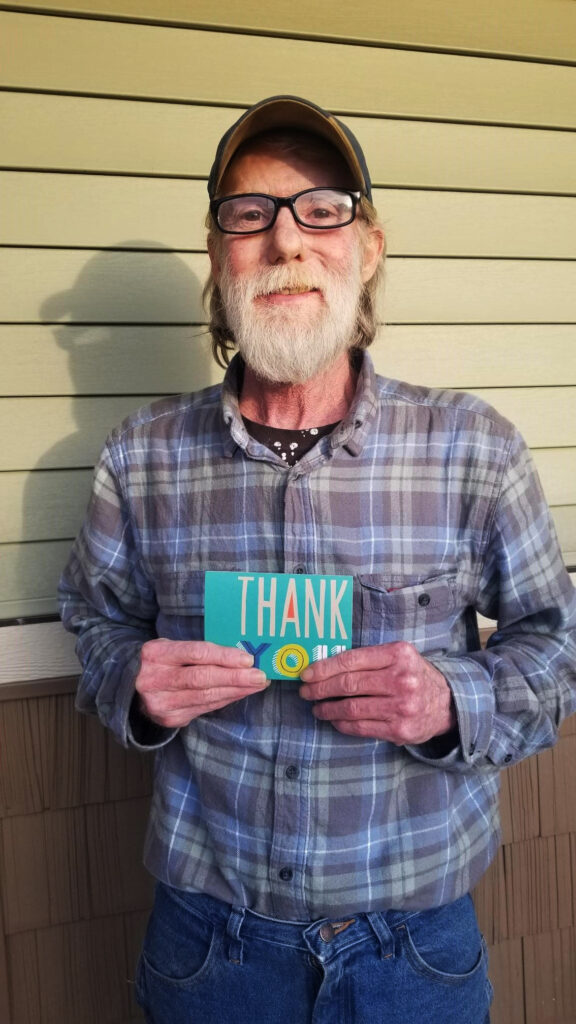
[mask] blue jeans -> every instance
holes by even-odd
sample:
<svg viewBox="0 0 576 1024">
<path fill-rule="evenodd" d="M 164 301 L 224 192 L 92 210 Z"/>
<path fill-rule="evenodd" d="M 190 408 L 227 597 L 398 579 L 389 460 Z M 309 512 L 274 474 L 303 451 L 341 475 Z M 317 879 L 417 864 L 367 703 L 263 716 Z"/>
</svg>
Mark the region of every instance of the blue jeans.
<svg viewBox="0 0 576 1024">
<path fill-rule="evenodd" d="M 442 908 L 422 912 L 394 911 L 352 915 L 342 920 L 298 924 L 268 919 L 243 908 L 231 907 L 208 896 L 188 894 L 159 883 L 138 969 L 137 994 L 149 1024 L 488 1024 L 491 995 L 485 947 L 477 925 L 472 902 L 468 896 Z"/>
</svg>

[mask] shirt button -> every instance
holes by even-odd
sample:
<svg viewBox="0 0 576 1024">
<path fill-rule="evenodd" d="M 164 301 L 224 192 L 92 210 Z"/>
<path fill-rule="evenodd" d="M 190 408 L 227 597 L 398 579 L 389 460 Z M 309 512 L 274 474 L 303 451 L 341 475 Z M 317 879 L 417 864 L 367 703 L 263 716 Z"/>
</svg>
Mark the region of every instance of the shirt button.
<svg viewBox="0 0 576 1024">
<path fill-rule="evenodd" d="M 283 867 L 278 873 L 281 880 L 286 882 L 292 880 L 293 876 L 293 872 L 291 868 L 287 867 Z"/>
<path fill-rule="evenodd" d="M 418 604 L 422 607 L 427 607 L 430 603 L 431 599 L 429 594 L 424 593 L 419 596 L 418 600 Z"/>
<path fill-rule="evenodd" d="M 291 780 L 295 780 L 299 778 L 300 772 L 299 767 L 295 765 L 291 765 L 286 768 L 285 774 L 287 778 Z"/>
<path fill-rule="evenodd" d="M 306 571 L 305 570 L 304 566 L 300 564 L 294 566 L 293 572 L 296 574 L 302 574 Z"/>
</svg>

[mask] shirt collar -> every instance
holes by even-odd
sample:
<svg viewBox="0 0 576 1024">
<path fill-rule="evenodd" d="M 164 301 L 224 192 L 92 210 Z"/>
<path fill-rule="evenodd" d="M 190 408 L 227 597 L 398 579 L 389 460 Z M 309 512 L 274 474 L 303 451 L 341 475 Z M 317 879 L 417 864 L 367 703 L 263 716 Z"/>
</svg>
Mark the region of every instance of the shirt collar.
<svg viewBox="0 0 576 1024">
<path fill-rule="evenodd" d="M 332 450 L 343 446 L 353 457 L 360 454 L 366 441 L 372 419 L 377 407 L 376 376 L 371 356 L 365 351 L 359 354 L 359 370 L 355 395 L 350 410 L 329 439 Z M 249 439 L 239 408 L 239 392 L 242 378 L 243 366 L 241 357 L 236 353 L 227 369 L 222 386 L 222 412 L 225 429 L 224 436 L 224 454 L 231 457 L 237 447 L 245 448 Z"/>
</svg>

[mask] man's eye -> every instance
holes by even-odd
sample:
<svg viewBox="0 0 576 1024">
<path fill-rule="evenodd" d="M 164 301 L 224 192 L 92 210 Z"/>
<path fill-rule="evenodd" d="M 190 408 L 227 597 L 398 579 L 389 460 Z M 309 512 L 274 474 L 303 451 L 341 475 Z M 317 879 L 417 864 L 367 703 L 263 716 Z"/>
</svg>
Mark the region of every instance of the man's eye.
<svg viewBox="0 0 576 1024">
<path fill-rule="evenodd" d="M 263 218 L 263 211 L 256 207 L 237 207 L 230 210 L 228 218 L 229 222 L 240 228 L 245 227 L 259 227 Z"/>
<path fill-rule="evenodd" d="M 239 217 L 242 221 L 251 222 L 255 223 L 262 219 L 262 210 L 255 208 L 249 208 L 251 209 L 246 209 L 239 212 Z"/>
<path fill-rule="evenodd" d="M 343 211 L 338 207 L 332 204 L 323 202 L 325 203 L 310 203 L 306 206 L 301 214 L 303 220 L 310 224 L 314 224 L 325 225 L 338 222 L 343 219 Z"/>
<path fill-rule="evenodd" d="M 331 208 L 325 207 L 313 207 L 310 212 L 310 216 L 317 220 L 321 220 L 334 219 L 337 215 L 335 210 Z"/>
</svg>

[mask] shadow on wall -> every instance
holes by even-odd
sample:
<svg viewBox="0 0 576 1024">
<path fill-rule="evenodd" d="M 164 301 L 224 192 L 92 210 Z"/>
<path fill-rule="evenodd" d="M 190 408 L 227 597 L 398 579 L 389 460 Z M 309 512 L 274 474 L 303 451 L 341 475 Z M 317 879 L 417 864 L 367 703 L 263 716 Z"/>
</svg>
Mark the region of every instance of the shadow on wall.
<svg viewBox="0 0 576 1024">
<path fill-rule="evenodd" d="M 221 374 L 211 356 L 209 335 L 200 321 L 202 284 L 182 257 L 152 241 L 130 241 L 101 251 L 86 263 L 69 289 L 46 298 L 40 310 L 40 322 L 53 324 L 54 341 L 68 356 L 69 384 L 63 378 L 63 393 L 70 393 L 70 401 L 55 399 L 52 411 L 46 403 L 46 413 L 61 419 L 63 436 L 40 456 L 27 484 L 22 504 L 23 541 L 57 541 L 23 548 L 14 585 L 23 597 L 33 601 L 36 615 L 56 612 L 55 587 L 71 541 L 79 529 L 89 494 L 92 468 L 109 431 L 132 411 L 156 396 L 195 390 L 220 380 Z M 41 439 L 45 423 L 34 424 L 34 433 Z"/>
</svg>

